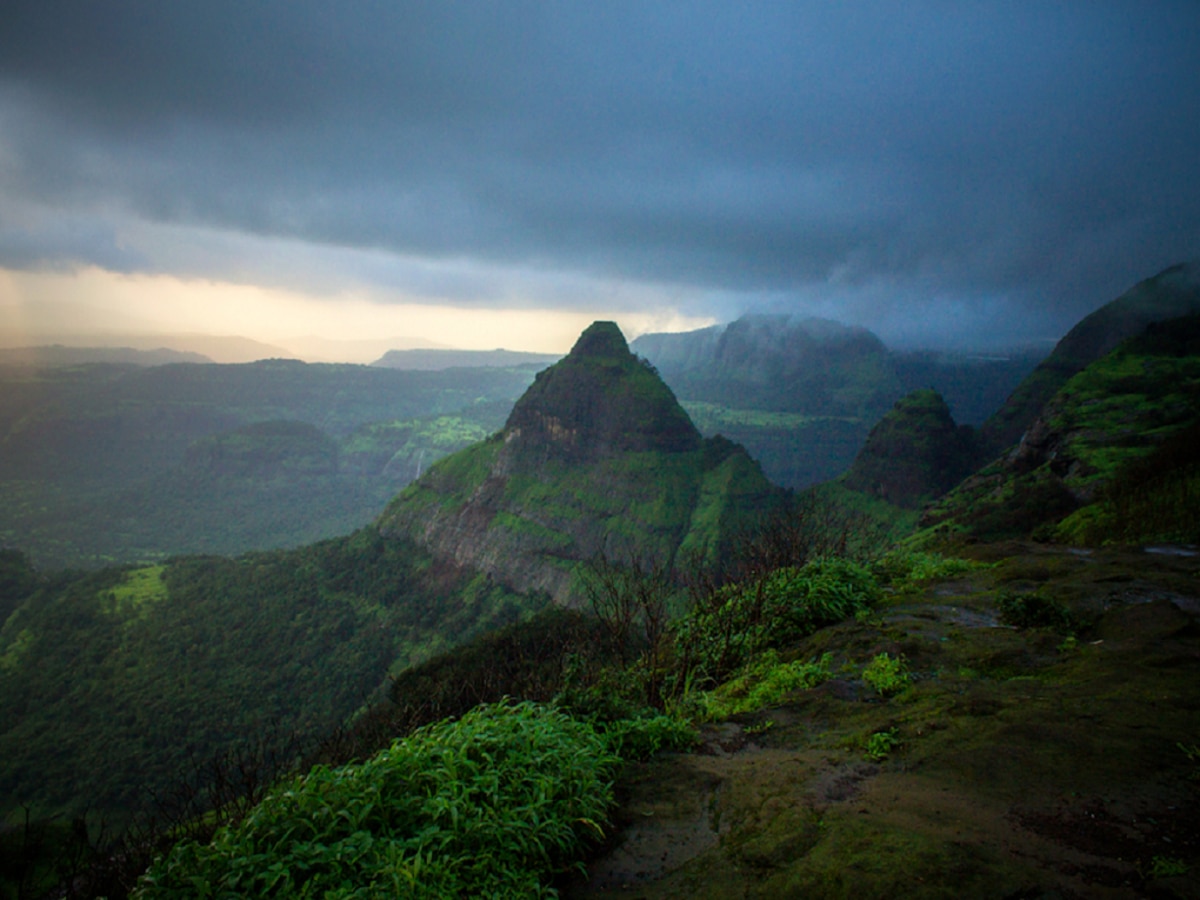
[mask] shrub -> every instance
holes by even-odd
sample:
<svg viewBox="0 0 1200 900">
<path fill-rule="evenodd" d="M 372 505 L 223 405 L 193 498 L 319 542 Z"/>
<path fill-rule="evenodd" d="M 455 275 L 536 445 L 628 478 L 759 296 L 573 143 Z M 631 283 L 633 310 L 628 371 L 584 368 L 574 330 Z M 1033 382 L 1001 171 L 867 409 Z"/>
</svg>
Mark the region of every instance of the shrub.
<svg viewBox="0 0 1200 900">
<path fill-rule="evenodd" d="M 610 751 L 625 760 L 646 760 L 661 751 L 686 751 L 696 743 L 698 735 L 696 729 L 687 721 L 668 715 L 650 715 L 638 717 L 619 719 L 604 725 L 601 730 Z"/>
<path fill-rule="evenodd" d="M 880 762 L 887 758 L 895 748 L 899 746 L 901 742 L 898 737 L 897 729 L 893 727 L 885 731 L 875 732 L 868 737 L 864 755 L 871 761 Z"/>
<path fill-rule="evenodd" d="M 878 597 L 878 585 L 873 575 L 863 566 L 845 559 L 816 560 L 801 567 L 779 568 L 752 582 L 735 584 L 717 590 L 706 605 L 695 610 L 675 626 L 677 653 L 687 666 L 696 668 L 716 682 L 762 651 L 794 643 L 825 626 L 839 622 L 870 606 Z"/>
<path fill-rule="evenodd" d="M 1037 594 L 1020 594 L 1002 593 L 997 599 L 1001 621 L 1006 624 L 1019 628 L 1048 628 L 1061 633 L 1067 633 L 1074 630 L 1075 624 L 1071 615 L 1060 602 Z"/>
<path fill-rule="evenodd" d="M 1157 855 L 1152 858 L 1150 874 L 1154 878 L 1166 878 L 1183 876 L 1189 872 L 1189 867 L 1186 862 L 1177 858 Z"/>
<path fill-rule="evenodd" d="M 880 694 L 885 696 L 899 692 L 909 684 L 911 676 L 907 668 L 907 664 L 903 656 L 893 658 L 886 652 L 878 655 L 864 668 L 863 679 Z"/>
<path fill-rule="evenodd" d="M 702 704 L 705 716 L 710 719 L 721 719 L 733 715 L 752 712 L 778 704 L 786 695 L 794 691 L 813 688 L 829 679 L 832 654 L 826 653 L 820 659 L 807 662 L 798 660 L 790 663 L 780 663 L 775 652 L 768 649 L 759 659 L 744 668 L 740 674 L 713 691 L 703 695 Z"/>
<path fill-rule="evenodd" d="M 897 593 L 904 593 L 917 588 L 926 582 L 951 577 L 982 568 L 984 564 L 930 552 L 894 550 L 873 563 L 872 570 L 881 583 L 890 587 Z"/>
<path fill-rule="evenodd" d="M 461 718 L 420 729 L 364 763 L 337 768 L 319 766 L 275 790 L 237 826 L 221 830 L 209 846 L 187 841 L 159 860 L 143 878 L 135 897 L 306 897 L 339 898 L 393 896 L 438 898 L 467 896 L 522 897 L 545 895 L 544 876 L 555 868 L 571 864 L 586 838 L 601 836 L 601 823 L 612 801 L 611 782 L 618 761 L 592 727 L 555 710 L 534 704 L 504 702 L 477 708 Z"/>
</svg>

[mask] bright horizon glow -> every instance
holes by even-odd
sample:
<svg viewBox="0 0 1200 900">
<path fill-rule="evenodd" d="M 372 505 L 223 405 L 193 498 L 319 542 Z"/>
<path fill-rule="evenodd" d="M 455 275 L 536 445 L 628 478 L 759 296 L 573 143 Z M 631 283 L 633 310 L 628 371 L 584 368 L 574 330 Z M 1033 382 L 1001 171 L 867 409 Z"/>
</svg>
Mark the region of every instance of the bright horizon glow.
<svg viewBox="0 0 1200 900">
<path fill-rule="evenodd" d="M 363 348 L 344 347 L 334 361 L 367 362 L 382 354 L 369 348 L 394 337 L 409 347 L 425 342 L 466 350 L 506 349 L 566 354 L 580 333 L 595 319 L 616 320 L 629 341 L 646 332 L 691 330 L 715 323 L 711 317 L 686 316 L 673 311 L 666 314 L 550 309 L 463 308 L 425 297 L 386 303 L 360 291 L 319 298 L 284 289 L 162 275 L 122 275 L 91 267 L 72 272 L 27 272 L 0 269 L 0 342 L 8 346 L 54 343 L 75 344 L 139 335 L 242 337 L 288 349 L 314 336 L 329 342 L 360 342 Z"/>
</svg>

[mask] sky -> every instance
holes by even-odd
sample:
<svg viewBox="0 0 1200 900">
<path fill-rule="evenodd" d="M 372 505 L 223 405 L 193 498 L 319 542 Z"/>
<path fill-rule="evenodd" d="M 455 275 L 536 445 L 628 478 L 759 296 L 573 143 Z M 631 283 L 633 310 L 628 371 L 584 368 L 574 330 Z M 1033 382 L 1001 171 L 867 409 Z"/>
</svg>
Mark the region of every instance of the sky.
<svg viewBox="0 0 1200 900">
<path fill-rule="evenodd" d="M 713 2 L 456 2 L 253 0 L 77 2 L 8 0 L 0 27 L 0 332 L 10 344 L 61 336 L 163 332 L 242 335 L 287 348 L 312 340 L 565 351 L 593 318 L 615 319 L 627 333 L 695 328 L 754 312 L 826 317 L 871 328 L 892 345 L 995 347 L 1058 338 L 1079 318 L 1166 266 L 1200 257 L 1200 5 L 1196 2 Z"/>
</svg>

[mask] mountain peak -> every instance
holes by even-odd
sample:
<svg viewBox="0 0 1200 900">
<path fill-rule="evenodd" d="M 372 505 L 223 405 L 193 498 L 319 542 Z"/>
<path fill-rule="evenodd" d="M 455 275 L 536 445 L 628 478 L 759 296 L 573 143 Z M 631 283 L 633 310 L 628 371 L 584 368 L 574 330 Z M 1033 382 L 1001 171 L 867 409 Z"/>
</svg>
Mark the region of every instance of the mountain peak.
<svg viewBox="0 0 1200 900">
<path fill-rule="evenodd" d="M 669 388 L 652 369 L 633 355 L 616 323 L 600 321 L 586 328 L 567 357 L 537 375 L 534 383 L 514 407 L 503 431 L 510 457 L 516 465 L 539 465 L 548 457 L 577 461 L 602 459 L 615 453 L 649 451 L 682 452 L 698 448 L 701 437 Z"/>
<path fill-rule="evenodd" d="M 537 375 L 498 435 L 440 461 L 396 498 L 379 521 L 383 533 L 407 535 L 441 559 L 474 568 L 519 591 L 544 591 L 561 604 L 584 600 L 578 565 L 602 552 L 612 559 L 652 558 L 670 562 L 679 551 L 714 559 L 737 530 L 780 502 L 782 496 L 741 448 L 720 439 L 705 442 L 671 391 L 651 366 L 632 353 L 614 322 L 596 322 L 583 332 L 570 354 Z"/>
<path fill-rule="evenodd" d="M 917 508 L 925 501 L 945 493 L 970 472 L 974 454 L 974 434 L 969 427 L 956 425 L 942 396 L 931 388 L 913 392 L 897 401 L 894 406 L 872 429 L 865 444 L 844 477 L 845 487 L 874 496 L 904 508 Z"/>
<path fill-rule="evenodd" d="M 622 358 L 630 356 L 628 345 L 617 324 L 611 321 L 596 321 L 583 331 L 570 352 L 569 356 L 606 357 Z"/>
</svg>

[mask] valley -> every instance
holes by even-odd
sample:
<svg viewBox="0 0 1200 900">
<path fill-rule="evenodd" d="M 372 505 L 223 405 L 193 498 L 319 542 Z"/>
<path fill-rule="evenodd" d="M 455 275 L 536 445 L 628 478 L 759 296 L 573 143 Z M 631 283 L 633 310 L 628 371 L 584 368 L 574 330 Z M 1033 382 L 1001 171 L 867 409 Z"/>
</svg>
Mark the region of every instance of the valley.
<svg viewBox="0 0 1200 900">
<path fill-rule="evenodd" d="M 502 427 L 514 403 L 553 356 L 502 351 L 398 350 L 369 366 L 300 363 L 291 359 L 220 365 L 169 352 L 40 348 L 37 352 L 12 350 L 0 362 L 0 543 L 28 552 L 40 567 L 57 568 L 158 561 L 186 552 L 227 554 L 294 547 L 347 533 L 372 522 L 396 493 L 444 456 L 482 440 Z M 732 324 L 736 346 L 719 359 L 684 347 L 706 379 L 661 357 L 660 345 L 714 344 L 713 331 L 640 337 L 631 348 L 663 363 L 664 378 L 704 437 L 722 436 L 743 446 L 775 484 L 799 490 L 836 477 L 851 463 L 876 420 L 913 385 L 940 389 L 960 423 L 981 423 L 1041 356 L 1029 350 L 1003 359 L 975 359 L 966 354 L 890 352 L 865 331 L 844 342 L 833 323 L 794 326 L 781 343 L 776 329 L 749 320 Z M 768 360 L 770 374 L 745 368 L 747 359 Z"/>
</svg>

